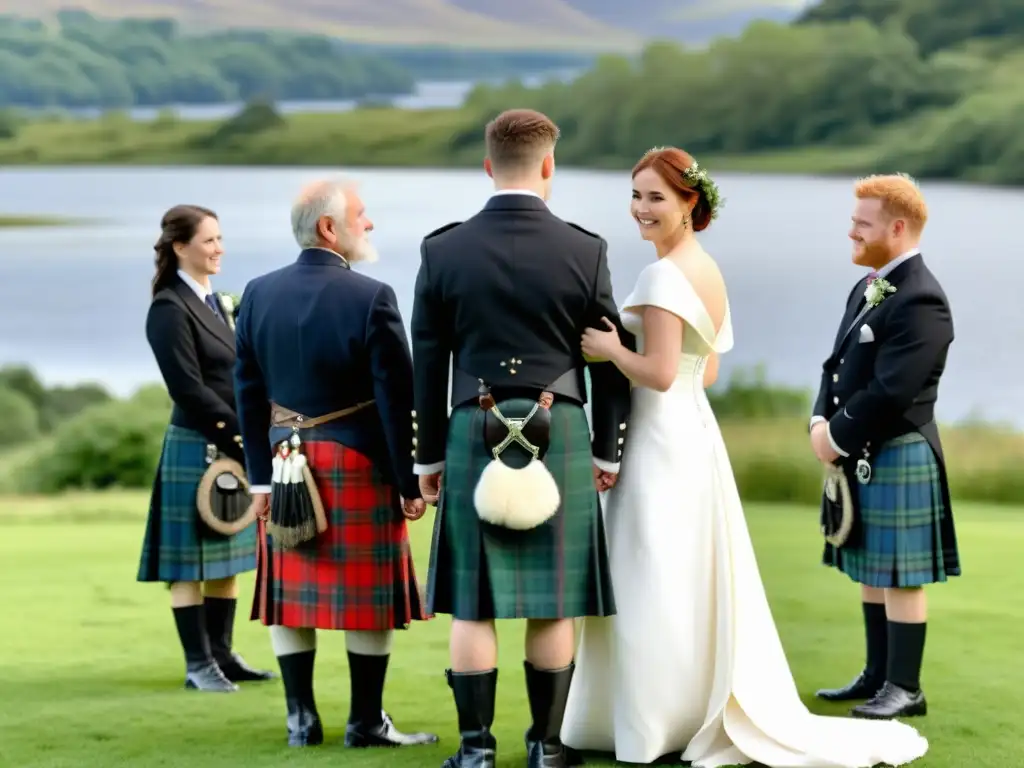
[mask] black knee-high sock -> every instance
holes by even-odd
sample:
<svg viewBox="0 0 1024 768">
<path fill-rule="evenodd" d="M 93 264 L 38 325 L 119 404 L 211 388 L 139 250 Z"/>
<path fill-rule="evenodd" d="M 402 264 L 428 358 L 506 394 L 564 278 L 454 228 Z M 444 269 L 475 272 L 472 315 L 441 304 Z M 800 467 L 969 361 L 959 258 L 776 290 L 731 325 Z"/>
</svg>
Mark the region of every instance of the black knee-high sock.
<svg viewBox="0 0 1024 768">
<path fill-rule="evenodd" d="M 192 606 L 176 607 L 172 609 L 179 636 L 185 656 L 187 668 L 192 671 L 205 666 L 213 661 L 206 626 L 204 610 L 202 604 Z"/>
<path fill-rule="evenodd" d="M 873 682 L 877 682 L 880 687 L 887 675 L 888 639 L 886 608 L 883 603 L 862 603 L 865 627 L 866 645 L 866 656 L 865 675 Z"/>
<path fill-rule="evenodd" d="M 353 724 L 358 723 L 367 727 L 373 727 L 382 724 L 382 696 L 389 659 L 387 655 L 377 656 L 365 655 L 348 652 L 350 675 L 350 713 L 349 722 Z"/>
<path fill-rule="evenodd" d="M 888 667 L 887 680 L 911 692 L 917 692 L 920 688 L 920 674 L 922 665 L 926 633 L 926 623 L 905 623 L 890 621 L 888 625 Z"/>
<path fill-rule="evenodd" d="M 208 597 L 204 597 L 204 608 L 211 650 L 214 659 L 220 664 L 230 662 L 233 643 L 233 630 L 235 619 L 237 599 L 233 598 Z"/>
</svg>

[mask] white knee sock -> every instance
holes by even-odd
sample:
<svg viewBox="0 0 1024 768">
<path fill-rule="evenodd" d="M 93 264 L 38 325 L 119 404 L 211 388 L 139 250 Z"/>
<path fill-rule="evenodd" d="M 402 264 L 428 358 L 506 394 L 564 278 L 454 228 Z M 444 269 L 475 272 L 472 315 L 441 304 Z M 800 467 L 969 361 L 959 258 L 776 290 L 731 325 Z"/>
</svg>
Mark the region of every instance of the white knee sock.
<svg viewBox="0 0 1024 768">
<path fill-rule="evenodd" d="M 390 654 L 393 635 L 393 631 L 366 631 L 346 630 L 345 634 L 347 651 L 355 654 L 367 656 L 386 656 Z"/>
<path fill-rule="evenodd" d="M 316 630 L 311 628 L 294 628 L 274 625 L 269 627 L 271 643 L 276 656 L 282 656 L 315 650 L 317 645 Z"/>
</svg>

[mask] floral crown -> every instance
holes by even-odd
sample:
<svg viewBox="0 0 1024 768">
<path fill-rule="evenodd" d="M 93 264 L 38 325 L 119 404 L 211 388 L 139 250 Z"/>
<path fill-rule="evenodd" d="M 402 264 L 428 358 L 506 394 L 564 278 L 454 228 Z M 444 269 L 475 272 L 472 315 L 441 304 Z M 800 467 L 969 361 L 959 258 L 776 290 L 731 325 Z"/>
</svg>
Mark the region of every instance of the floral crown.
<svg viewBox="0 0 1024 768">
<path fill-rule="evenodd" d="M 724 205 L 725 201 L 717 185 L 704 168 L 699 166 L 698 162 L 694 159 L 692 163 L 683 173 L 683 178 L 689 186 L 701 192 L 704 196 L 710 208 L 710 219 L 716 219 L 720 210 Z M 666 147 L 654 147 L 645 154 L 649 155 L 658 152 L 663 151 Z"/>
</svg>

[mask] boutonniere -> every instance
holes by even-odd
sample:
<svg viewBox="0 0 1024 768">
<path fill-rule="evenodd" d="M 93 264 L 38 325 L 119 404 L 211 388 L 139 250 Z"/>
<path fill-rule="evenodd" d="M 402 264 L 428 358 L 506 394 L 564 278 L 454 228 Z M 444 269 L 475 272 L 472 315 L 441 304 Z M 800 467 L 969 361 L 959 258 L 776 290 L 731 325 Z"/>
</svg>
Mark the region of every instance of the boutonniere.
<svg viewBox="0 0 1024 768">
<path fill-rule="evenodd" d="M 888 294 L 895 293 L 897 289 L 893 285 L 883 278 L 875 277 L 869 281 L 864 294 L 867 304 L 873 307 L 877 307 L 884 299 Z"/>
<path fill-rule="evenodd" d="M 239 311 L 240 301 L 240 297 L 226 293 L 218 293 L 217 295 L 220 304 L 228 321 L 229 326 L 233 331 L 235 327 L 235 320 Z"/>
</svg>

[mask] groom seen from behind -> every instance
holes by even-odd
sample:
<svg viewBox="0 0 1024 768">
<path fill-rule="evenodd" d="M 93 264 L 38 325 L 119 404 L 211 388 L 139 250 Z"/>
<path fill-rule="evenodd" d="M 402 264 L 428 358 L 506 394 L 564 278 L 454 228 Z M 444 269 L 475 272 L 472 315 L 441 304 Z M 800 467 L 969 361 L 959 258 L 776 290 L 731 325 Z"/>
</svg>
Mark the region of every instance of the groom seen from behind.
<svg viewBox="0 0 1024 768">
<path fill-rule="evenodd" d="M 824 561 L 861 585 L 868 660 L 861 674 L 844 688 L 818 691 L 818 697 L 834 701 L 869 700 L 852 710 L 855 717 L 886 718 L 926 714 L 927 706 L 919 681 L 925 641 L 927 609 L 924 586 L 961 573 L 943 454 L 934 412 L 940 381 L 954 334 L 950 307 L 940 284 L 925 263 L 918 246 L 927 218 L 927 206 L 916 184 L 903 174 L 862 178 L 855 187 L 856 204 L 852 220 L 853 262 L 873 271 L 853 287 L 831 354 L 826 361 L 810 427 L 812 448 L 822 462 L 842 466 L 852 493 L 853 527 L 846 543 L 825 546 Z"/>
<path fill-rule="evenodd" d="M 575 617 L 612 615 L 614 608 L 596 481 L 604 488 L 614 483 L 626 435 L 630 390 L 628 380 L 610 363 L 591 364 L 593 441 L 585 412 L 584 360 L 578 342 L 586 327 L 602 327 L 601 317 L 607 317 L 622 331 L 613 297 L 604 239 L 555 217 L 548 207 L 558 129 L 546 116 L 529 110 L 513 110 L 500 115 L 486 128 L 486 170 L 497 190 L 479 214 L 429 234 L 422 243 L 412 319 L 417 467 L 425 500 L 439 499 L 428 587 L 428 611 L 452 614 L 450 687 L 453 691 L 461 737 L 460 750 L 444 764 L 448 768 L 494 768 L 496 744 L 492 731 L 498 677 L 495 619 L 527 618 L 525 675 L 532 722 L 525 735 L 529 768 L 561 768 L 567 759 L 559 735 L 573 669 Z M 452 364 L 451 416 L 448 411 L 450 360 Z M 528 444 L 540 449 L 532 463 Z"/>
</svg>

